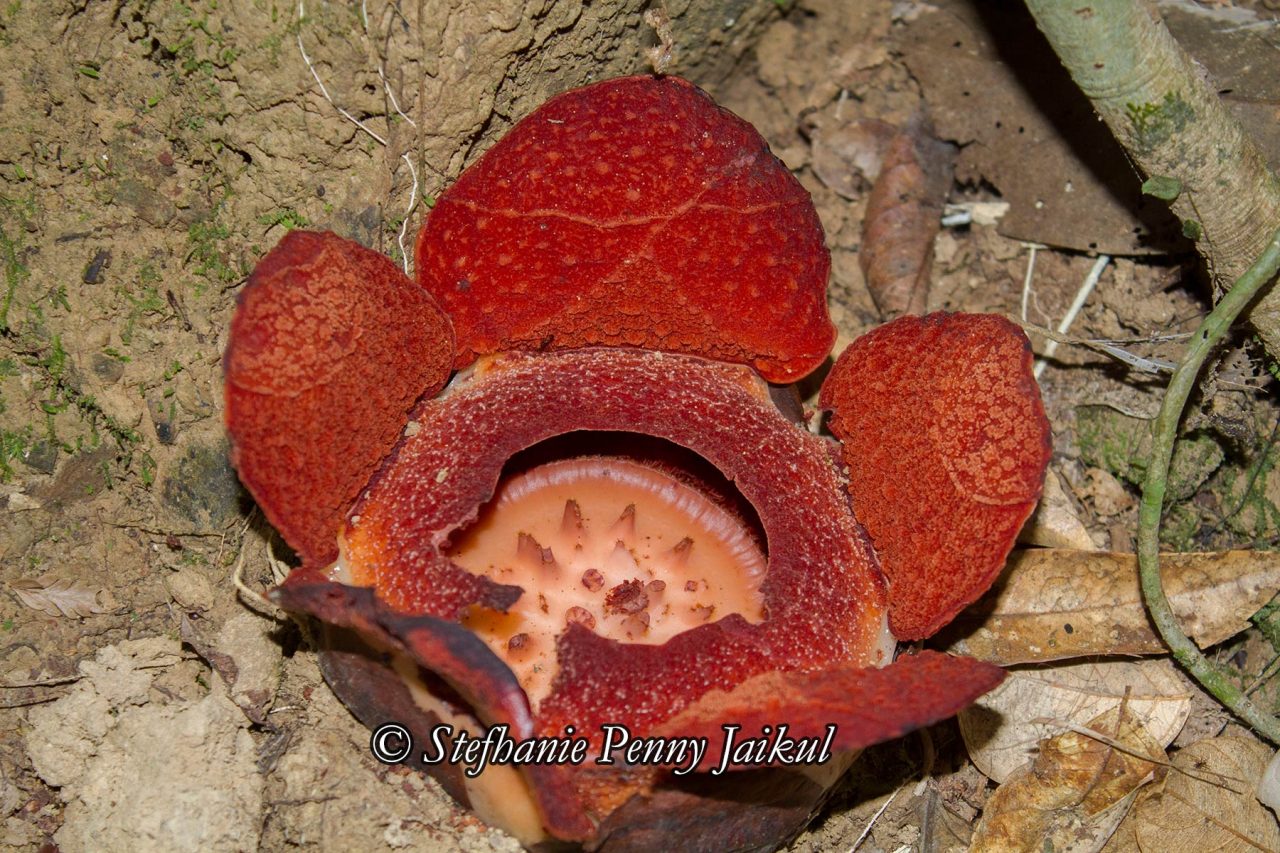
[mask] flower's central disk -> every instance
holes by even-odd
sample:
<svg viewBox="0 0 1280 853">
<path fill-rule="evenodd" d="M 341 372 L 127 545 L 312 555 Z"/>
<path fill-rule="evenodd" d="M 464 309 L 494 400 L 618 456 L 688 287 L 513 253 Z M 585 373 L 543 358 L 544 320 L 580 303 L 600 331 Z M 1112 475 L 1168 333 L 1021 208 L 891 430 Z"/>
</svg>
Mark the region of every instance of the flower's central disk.
<svg viewBox="0 0 1280 853">
<path fill-rule="evenodd" d="M 556 667 L 555 638 L 575 621 L 604 637 L 627 643 L 659 644 L 682 632 L 736 612 L 753 623 L 763 618 L 759 588 L 766 570 L 766 556 L 743 521 L 695 489 L 654 468 L 624 459 L 590 457 L 546 463 L 503 481 L 495 497 L 449 550 L 451 560 L 468 570 L 525 590 L 508 614 L 477 608 L 464 621 L 509 665 L 535 705 L 548 692 Z"/>
</svg>

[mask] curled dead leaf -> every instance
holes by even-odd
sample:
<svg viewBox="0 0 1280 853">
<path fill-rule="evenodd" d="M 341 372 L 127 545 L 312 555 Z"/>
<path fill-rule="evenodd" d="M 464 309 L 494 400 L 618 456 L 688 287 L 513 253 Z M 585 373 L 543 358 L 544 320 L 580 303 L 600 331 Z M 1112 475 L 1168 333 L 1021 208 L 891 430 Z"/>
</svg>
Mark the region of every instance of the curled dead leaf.
<svg viewBox="0 0 1280 853">
<path fill-rule="evenodd" d="M 879 311 L 886 319 L 906 313 L 923 313 L 926 308 L 934 239 L 939 231 L 941 212 L 952 182 L 955 147 L 933 137 L 924 121 L 913 120 L 889 147 L 880 174 L 871 191 L 863 224 L 863 238 L 859 259 L 869 289 Z"/>
<path fill-rule="evenodd" d="M 1161 654 L 1168 651 L 1149 621 L 1140 593 L 1136 555 L 1048 548 L 1015 552 L 1001 580 L 984 599 L 959 616 L 943 637 L 951 651 L 1002 665 L 1041 662 L 1088 656 Z M 1280 552 L 1240 551 L 1160 555 L 1166 592 L 1185 632 L 1203 649 L 1218 643 L 1249 627 L 1249 617 L 1270 600 L 1280 586 Z"/>
<path fill-rule="evenodd" d="M 1005 682 L 958 715 L 961 731 L 973 762 L 986 775 L 1001 784 L 1033 760 L 1038 741 L 1058 735 L 1072 726 L 1087 726 L 1092 719 L 1123 704 L 1129 713 L 1162 747 L 1170 744 L 1184 725 L 1191 707 L 1191 697 L 1169 659 L 1138 661 L 1083 662 L 1052 667 L 1028 667 L 1011 670 Z"/>
<path fill-rule="evenodd" d="M 988 800 L 969 849 L 986 853 L 1049 850 L 1079 853 L 1099 851 L 1128 812 L 1134 795 L 1142 784 L 1164 775 L 1165 751 L 1123 705 L 1092 718 L 1080 731 L 1070 731 L 1040 742 L 1036 761 L 1008 778 Z"/>
<path fill-rule="evenodd" d="M 1136 842 L 1136 848 L 1144 853 L 1250 853 L 1280 850 L 1280 829 L 1275 818 L 1255 797 L 1253 791 L 1270 758 L 1269 748 L 1253 739 L 1234 736 L 1222 736 L 1193 744 L 1178 752 L 1162 788 L 1142 797 L 1122 831 Z"/>
<path fill-rule="evenodd" d="M 56 577 L 48 573 L 36 579 L 22 578 L 11 581 L 7 584 L 24 606 L 54 616 L 77 618 L 107 612 L 112 605 L 106 589 L 95 590 L 78 586 L 70 579 Z"/>
</svg>

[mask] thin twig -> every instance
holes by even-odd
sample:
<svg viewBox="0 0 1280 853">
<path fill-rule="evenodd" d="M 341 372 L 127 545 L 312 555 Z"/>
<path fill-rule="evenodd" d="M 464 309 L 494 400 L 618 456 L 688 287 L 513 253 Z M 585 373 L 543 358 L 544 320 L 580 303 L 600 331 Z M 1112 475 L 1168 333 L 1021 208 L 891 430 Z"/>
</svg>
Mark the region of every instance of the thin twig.
<svg viewBox="0 0 1280 853">
<path fill-rule="evenodd" d="M 1152 373 L 1166 372 L 1171 373 L 1176 367 L 1175 363 L 1159 359 L 1149 359 L 1132 353 L 1116 345 L 1120 342 L 1107 339 L 1090 339 L 1080 338 L 1047 328 L 1023 321 L 1018 323 L 1026 332 L 1033 333 L 1045 338 L 1054 344 L 1064 344 L 1085 347 L 1116 359 L 1141 371 Z M 1142 339 L 1134 342 L 1147 343 L 1148 339 Z"/>
<path fill-rule="evenodd" d="M 1060 334 L 1066 334 L 1098 282 L 1103 271 L 1110 260 L 1110 255 L 1099 255 L 1093 266 L 1083 282 L 1067 312 L 1057 330 Z M 1047 359 L 1051 358 L 1057 349 L 1057 341 L 1051 339 L 1045 348 L 1043 355 L 1037 362 L 1033 370 L 1034 375 L 1038 380 L 1042 374 L 1047 363 Z"/>
<path fill-rule="evenodd" d="M 390 147 L 388 140 L 376 132 L 366 124 L 335 102 L 306 51 L 302 37 L 302 26 L 305 16 L 304 0 L 298 0 L 298 22 L 297 45 L 302 58 L 325 99 L 344 117 L 377 142 L 384 147 Z M 412 180 L 410 198 L 397 238 L 402 258 L 403 268 L 407 276 L 410 272 L 409 255 L 405 248 L 404 241 L 409 221 L 417 205 L 417 193 L 418 177 L 416 168 L 407 153 L 402 153 L 398 156 L 409 168 Z M 362 11 L 362 15 L 366 36 L 368 36 L 367 13 Z M 392 94 L 391 101 L 399 113 L 399 107 Z M 378 74 L 386 84 L 380 65 Z M 389 86 L 386 91 L 390 94 Z"/>
<path fill-rule="evenodd" d="M 1110 748 L 1145 762 L 1157 765 L 1207 784 L 1211 784 L 1237 794 L 1242 792 L 1232 787 L 1227 783 L 1233 783 L 1243 788 L 1248 786 L 1246 781 L 1213 771 L 1203 770 L 1195 772 L 1179 767 L 1163 756 L 1151 756 L 1135 748 L 1127 746 L 1114 737 L 1085 726 L 1079 725 L 1064 719 L 1049 717 L 1035 718 L 1029 722 L 1055 726 L 1097 741 Z"/>
<path fill-rule="evenodd" d="M 1028 308 L 1037 254 L 1038 250 L 1045 247 L 1040 244 L 1032 243 L 1027 243 L 1028 253 L 1028 259 L 1023 284 L 1020 315 L 1023 323 L 1028 323 Z"/>
<path fill-rule="evenodd" d="M 14 682 L 0 683 L 0 689 L 19 689 L 62 685 L 75 682 L 81 680 L 84 676 L 81 674 L 39 680 L 26 682 Z"/>
<path fill-rule="evenodd" d="M 902 788 L 900 787 L 894 791 L 872 817 L 849 851 L 849 853 L 855 853 L 869 835 L 873 827 L 892 803 Z"/>
<path fill-rule="evenodd" d="M 226 532 L 220 531 L 196 530 L 176 530 L 148 526 L 140 522 L 122 521 L 113 521 L 105 519 L 100 519 L 101 523 L 114 528 L 133 530 L 155 536 L 187 538 L 205 538 L 224 537 Z"/>
<path fill-rule="evenodd" d="M 1271 669 L 1278 663 L 1280 663 L 1280 654 L 1277 654 L 1263 667 L 1259 674 L 1249 686 L 1245 690 L 1246 695 L 1250 695 L 1269 680 L 1274 674 Z"/>
<path fill-rule="evenodd" d="M 418 177 L 416 168 L 407 153 L 401 153 L 400 157 L 409 168 L 412 181 L 410 199 L 397 235 L 397 244 L 400 250 L 405 273 L 409 274 L 409 256 L 405 246 L 405 239 L 410 220 L 417 204 Z M 415 129 L 418 124 L 402 110 L 385 74 L 382 53 L 375 48 L 377 55 L 377 70 L 385 92 L 396 113 Z M 362 0 L 362 19 L 366 37 L 376 45 L 369 31 L 366 1 Z"/>
<path fill-rule="evenodd" d="M 378 53 L 378 75 L 383 85 L 384 90 L 397 114 L 409 124 L 416 128 L 416 122 L 402 110 L 385 74 L 384 63 L 381 53 Z M 363 0 L 361 6 L 363 26 L 367 36 L 369 35 L 367 3 Z"/>
<path fill-rule="evenodd" d="M 1276 230 L 1265 250 L 1202 322 L 1169 385 L 1153 425 L 1153 443 L 1140 505 L 1137 548 L 1143 597 L 1153 622 L 1176 659 L 1203 686 L 1225 706 L 1272 743 L 1280 744 L 1280 721 L 1256 706 L 1227 673 L 1208 660 L 1183 632 L 1165 594 L 1160 572 L 1159 533 L 1170 464 L 1183 411 L 1205 360 L 1233 322 L 1280 270 L 1280 230 Z"/>
<path fill-rule="evenodd" d="M 302 26 L 305 16 L 304 0 L 299 0 L 298 7 L 298 17 L 299 29 L 297 35 L 297 42 L 300 53 L 306 65 L 324 97 L 341 115 L 384 147 L 388 145 L 387 140 L 337 103 L 332 97 L 306 51 L 302 37 Z"/>
<path fill-rule="evenodd" d="M 241 595 L 244 602 L 257 612 L 275 619 L 280 619 L 282 611 L 278 606 L 263 594 L 249 587 L 243 580 L 243 574 L 248 538 L 242 540 L 240 551 L 233 574 L 233 584 Z M 269 540 L 266 544 L 269 563 L 272 559 Z"/>
<path fill-rule="evenodd" d="M 1027 333 L 1039 335 L 1055 343 L 1084 347 L 1112 358 L 1142 372 L 1154 374 L 1171 373 L 1177 368 L 1177 363 L 1161 359 L 1140 356 L 1119 346 L 1124 343 L 1159 343 L 1189 338 L 1195 333 L 1179 333 L 1127 339 L 1093 339 L 1079 338 L 1028 322 L 1019 321 L 1013 314 L 1004 314 L 1006 318 L 1018 325 Z M 1223 388 L 1255 392 L 1265 390 L 1265 386 L 1246 382 L 1241 382 L 1219 377 L 1218 382 Z"/>
<path fill-rule="evenodd" d="M 33 706 L 57 701 L 63 696 L 50 694 L 46 696 L 38 697 L 32 697 L 11 702 L 0 702 L 0 710 L 6 710 Z"/>
<path fill-rule="evenodd" d="M 1083 338 L 1058 332 L 1050 328 L 1025 321 L 1021 321 L 1012 315 L 1004 314 L 1006 318 L 1017 324 L 1027 332 L 1036 334 L 1063 344 L 1093 347 L 1105 344 L 1114 346 L 1138 344 L 1152 344 L 1186 340 L 1193 336 L 1194 332 L 1167 333 L 1121 338 Z"/>
</svg>

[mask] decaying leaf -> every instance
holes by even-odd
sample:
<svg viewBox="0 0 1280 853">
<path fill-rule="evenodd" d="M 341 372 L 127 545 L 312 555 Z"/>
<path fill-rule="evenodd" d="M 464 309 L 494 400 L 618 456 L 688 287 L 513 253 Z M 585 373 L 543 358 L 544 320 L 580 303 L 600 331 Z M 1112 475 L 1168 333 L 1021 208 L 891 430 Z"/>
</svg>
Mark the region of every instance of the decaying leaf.
<svg viewBox="0 0 1280 853">
<path fill-rule="evenodd" d="M 1098 715 L 1124 704 L 1128 712 L 1162 747 L 1171 743 L 1181 729 L 1191 708 L 1191 697 L 1168 659 L 1159 660 L 1086 662 L 1048 667 L 1028 667 L 1011 670 L 1005 682 L 959 715 L 960 728 L 974 764 L 986 775 L 1001 784 L 1033 760 L 1038 741 L 1060 734 L 1071 726 L 1085 726 Z"/>
<path fill-rule="evenodd" d="M 1254 796 L 1254 789 L 1270 758 L 1270 749 L 1253 739 L 1233 736 L 1221 736 L 1193 744 L 1178 752 L 1162 788 L 1142 797 L 1121 832 L 1132 838 L 1141 853 L 1251 853 L 1280 850 L 1280 831 L 1275 818 Z"/>
<path fill-rule="evenodd" d="M 1072 730 L 1041 742 L 1035 762 L 1012 776 L 989 798 L 973 837 L 971 851 L 1066 851 L 1094 853 L 1102 848 L 1126 814 L 1139 787 L 1163 774 L 1165 753 L 1127 709 L 1118 706 L 1090 720 L 1084 728 L 1103 737 Z"/>
<path fill-rule="evenodd" d="M 906 313 L 924 313 L 926 306 L 934 240 L 940 227 L 940 217 L 952 179 L 955 147 L 934 138 L 923 121 L 914 120 L 891 144 L 868 200 L 859 259 L 869 290 L 882 316 L 887 319 Z"/>
<path fill-rule="evenodd" d="M 99 597 L 106 595 L 106 590 L 97 590 L 76 586 L 71 579 L 57 578 L 49 573 L 35 579 L 22 578 L 11 581 L 7 584 L 24 606 L 53 616 L 82 617 L 105 612 L 109 609 Z"/>
<path fill-rule="evenodd" d="M 957 618 L 946 635 L 951 651 L 1003 665 L 1042 662 L 1085 656 L 1161 654 L 1167 650 L 1150 623 L 1141 599 L 1136 555 L 1068 550 L 1041 549 L 1015 552 L 1001 580 L 983 600 Z M 1203 649 L 1219 643 L 1248 627 L 1249 617 L 1269 601 L 1280 586 L 1280 553 L 1242 550 L 1214 553 L 1161 555 L 1161 566 L 1166 592 L 1185 632 Z"/>
<path fill-rule="evenodd" d="M 900 133 L 894 126 L 876 119 L 854 119 L 845 121 L 826 120 L 812 127 L 812 166 L 815 173 L 824 184 L 847 199 L 856 199 L 875 182 L 881 172 L 886 152 Z"/>
<path fill-rule="evenodd" d="M 1086 527 L 1077 514 L 1056 473 L 1051 470 L 1046 475 L 1043 494 L 1035 512 L 1020 534 L 1019 541 L 1029 544 L 1052 548 L 1061 548 L 1093 551 L 1096 547 Z"/>
</svg>

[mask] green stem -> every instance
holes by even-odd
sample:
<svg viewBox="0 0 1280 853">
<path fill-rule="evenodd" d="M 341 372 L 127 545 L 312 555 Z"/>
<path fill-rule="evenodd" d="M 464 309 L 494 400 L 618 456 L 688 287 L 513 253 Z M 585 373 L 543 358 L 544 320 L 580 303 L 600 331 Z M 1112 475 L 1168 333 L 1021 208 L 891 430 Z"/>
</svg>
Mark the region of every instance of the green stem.
<svg viewBox="0 0 1280 853">
<path fill-rule="evenodd" d="M 1256 706 L 1233 681 L 1229 674 L 1209 661 L 1182 631 L 1165 594 L 1160 573 L 1159 552 L 1159 532 L 1169 467 L 1183 410 L 1196 383 L 1200 370 L 1211 351 L 1234 321 L 1280 270 L 1280 233 L 1278 229 L 1253 265 L 1241 276 L 1199 327 L 1185 356 L 1173 375 L 1153 427 L 1153 443 L 1150 463 L 1144 482 L 1140 508 L 1137 547 L 1143 596 L 1153 621 L 1174 656 L 1203 687 L 1262 736 L 1280 745 L 1280 720 Z"/>
</svg>

